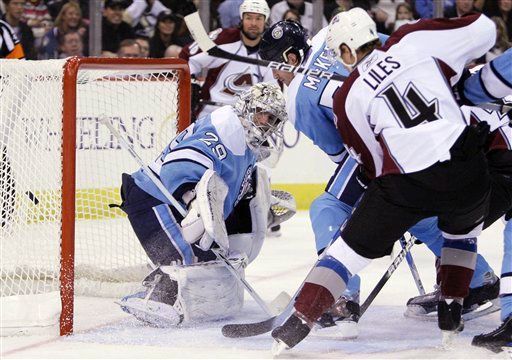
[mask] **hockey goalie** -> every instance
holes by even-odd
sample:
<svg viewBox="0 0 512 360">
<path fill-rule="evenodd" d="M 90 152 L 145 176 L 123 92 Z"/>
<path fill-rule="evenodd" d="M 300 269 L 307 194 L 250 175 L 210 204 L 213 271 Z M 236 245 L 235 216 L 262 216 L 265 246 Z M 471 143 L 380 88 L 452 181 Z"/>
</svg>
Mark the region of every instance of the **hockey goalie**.
<svg viewBox="0 0 512 360">
<path fill-rule="evenodd" d="M 223 261 L 218 260 L 212 248 L 217 248 L 237 270 L 240 277 L 244 277 L 244 268 L 255 259 L 261 249 L 267 229 L 289 219 L 295 212 L 295 202 L 291 195 L 282 191 L 271 191 L 268 176 L 256 163 L 270 156 L 274 150 L 272 138 L 281 137 L 283 125 L 286 120 L 285 101 L 280 89 L 274 84 L 258 83 L 242 94 L 234 106 L 225 106 L 198 120 L 178 135 L 149 167 L 166 188 L 189 211 L 184 217 L 174 208 L 143 169 L 129 175 L 123 173 L 121 193 L 123 201 L 121 207 L 126 213 L 134 231 L 155 268 L 143 282 L 143 289 L 120 300 L 119 304 L 124 311 L 151 325 L 161 327 L 175 326 L 184 322 L 197 322 L 225 318 L 236 314 L 243 305 L 243 287 L 239 278 L 230 272 Z"/>
</svg>

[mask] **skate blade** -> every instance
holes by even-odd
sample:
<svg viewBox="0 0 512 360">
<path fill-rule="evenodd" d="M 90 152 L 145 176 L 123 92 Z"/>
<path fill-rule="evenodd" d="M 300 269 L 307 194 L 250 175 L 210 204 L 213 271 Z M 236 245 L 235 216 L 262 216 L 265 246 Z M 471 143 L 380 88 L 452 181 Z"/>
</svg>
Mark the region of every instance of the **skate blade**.
<svg viewBox="0 0 512 360">
<path fill-rule="evenodd" d="M 152 326 L 161 328 L 174 327 L 180 324 L 183 319 L 172 306 L 166 304 L 154 302 L 155 301 L 140 299 L 133 299 L 133 298 L 126 301 L 114 302 L 121 307 L 121 309 L 125 312 L 132 315 L 140 321 Z"/>
<path fill-rule="evenodd" d="M 316 329 L 311 335 L 322 338 L 340 340 L 347 340 L 356 339 L 358 336 L 358 323 L 353 321 L 337 321 L 335 326 L 314 328 Z"/>
<path fill-rule="evenodd" d="M 487 302 L 481 305 L 476 309 L 473 311 L 463 314 L 462 313 L 462 318 L 466 321 L 474 319 L 491 314 L 492 313 L 499 311 L 501 308 L 499 303 L 499 299 L 494 299 L 492 300 Z"/>
<path fill-rule="evenodd" d="M 450 331 L 442 330 L 442 341 L 441 348 L 444 350 L 452 350 L 453 348 L 453 343 L 454 341 L 457 337 L 460 332 L 461 331 Z"/>
<path fill-rule="evenodd" d="M 500 310 L 499 299 L 494 299 L 484 303 L 474 310 L 470 312 L 462 314 L 463 320 L 467 321 L 475 319 L 484 316 L 488 315 Z M 408 307 L 404 313 L 404 317 L 411 318 L 423 321 L 431 321 L 433 322 L 438 320 L 437 315 L 437 310 L 429 313 L 418 311 L 418 308 Z"/>
<path fill-rule="evenodd" d="M 284 354 L 289 350 L 288 346 L 283 342 L 279 340 L 274 340 L 273 344 L 272 345 L 271 351 L 273 358 L 278 358 Z"/>
</svg>

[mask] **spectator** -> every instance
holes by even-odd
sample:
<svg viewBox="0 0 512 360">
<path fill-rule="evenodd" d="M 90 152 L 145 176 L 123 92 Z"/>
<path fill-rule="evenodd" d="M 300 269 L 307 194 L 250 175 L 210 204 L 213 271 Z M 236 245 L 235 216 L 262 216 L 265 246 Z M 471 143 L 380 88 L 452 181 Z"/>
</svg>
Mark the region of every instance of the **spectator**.
<svg viewBox="0 0 512 360">
<path fill-rule="evenodd" d="M 71 30 L 59 36 L 59 45 L 60 53 L 59 58 L 66 58 L 72 56 L 83 56 L 83 47 L 84 49 L 83 39 L 79 32 L 75 30 Z"/>
<path fill-rule="evenodd" d="M 163 12 L 158 15 L 154 36 L 150 40 L 150 58 L 160 58 L 164 57 L 165 52 L 168 47 L 172 45 L 183 47 L 185 44 L 179 41 L 179 39 L 175 36 L 180 19 L 169 12 Z"/>
<path fill-rule="evenodd" d="M 24 20 L 27 24 L 31 28 L 35 38 L 35 48 L 38 49 L 41 47 L 43 37 L 53 26 L 53 20 L 44 1 L 45 0 L 29 0 L 25 2 L 24 10 L 22 20 Z"/>
<path fill-rule="evenodd" d="M 165 11 L 169 12 L 171 11 L 158 0 L 134 0 L 126 9 L 123 14 L 123 20 L 131 26 L 135 31 L 140 30 L 144 30 L 149 37 L 153 36 L 155 27 L 157 22 L 157 17 L 160 13 Z"/>
<path fill-rule="evenodd" d="M 183 48 L 177 45 L 171 45 L 165 50 L 164 57 L 165 58 L 175 58 L 179 57 L 179 55 L 182 49 Z"/>
<path fill-rule="evenodd" d="M 61 11 L 64 5 L 69 2 L 74 2 L 80 7 L 81 11 L 83 17 L 88 18 L 89 10 L 89 0 L 44 0 L 52 19 L 56 19 L 58 15 Z"/>
<path fill-rule="evenodd" d="M 501 17 L 501 18 L 505 24 L 507 31 L 507 32 L 509 39 L 512 39 L 512 0 L 498 0 L 498 11 L 492 15 Z"/>
<path fill-rule="evenodd" d="M 473 11 L 474 11 L 478 10 L 474 7 L 474 0 L 456 0 L 455 5 L 447 9 L 446 8 L 443 16 L 447 18 L 460 17 Z"/>
<path fill-rule="evenodd" d="M 139 45 L 135 39 L 126 39 L 120 42 L 118 53 L 117 51 L 117 57 L 122 58 L 140 58 L 141 56 L 141 49 Z"/>
<path fill-rule="evenodd" d="M 3 0 L 5 7 L 5 14 L 2 19 L 10 25 L 23 48 L 26 59 L 33 60 L 37 59 L 34 43 L 34 36 L 31 29 L 22 19 L 25 4 L 25 0 Z"/>
<path fill-rule="evenodd" d="M 150 46 L 149 39 L 147 36 L 136 34 L 135 40 L 139 46 L 140 48 L 141 55 L 140 57 L 144 58 L 148 58 L 149 56 L 149 52 Z"/>
<path fill-rule="evenodd" d="M 510 48 L 512 45 L 510 42 L 510 39 L 508 35 L 505 23 L 501 17 L 493 16 L 495 17 L 490 18 L 495 22 L 496 26 L 497 35 L 496 42 L 495 46 L 490 50 L 489 50 L 485 56 L 485 63 L 489 62 Z"/>
<path fill-rule="evenodd" d="M 309 35 L 315 35 L 312 33 L 313 29 L 313 5 L 305 0 L 284 0 L 277 3 L 272 7 L 270 17 L 270 23 L 274 24 L 282 20 L 284 13 L 289 9 L 294 9 L 298 11 L 300 15 L 300 19 L 301 23 L 306 30 L 307 28 Z M 326 19 L 322 15 L 322 28 L 328 25 Z"/>
<path fill-rule="evenodd" d="M 300 24 L 301 23 L 300 14 L 297 10 L 293 9 L 288 9 L 283 15 L 282 21 L 283 20 L 288 20 L 296 22 Z"/>
<path fill-rule="evenodd" d="M 410 23 L 414 20 L 412 7 L 407 3 L 401 3 L 397 5 L 396 9 L 395 22 L 390 24 L 390 32 L 396 31 L 399 27 L 405 24 Z"/>
<path fill-rule="evenodd" d="M 134 39 L 135 35 L 133 30 L 129 24 L 123 21 L 123 12 L 127 5 L 126 1 L 120 0 L 106 0 L 103 13 L 102 32 L 102 56 L 113 56 L 119 49 L 121 41 L 128 39 Z"/>
<path fill-rule="evenodd" d="M 240 22 L 239 10 L 241 3 L 242 5 L 243 0 L 225 0 L 219 5 L 218 9 L 220 25 L 222 28 L 226 28 L 237 27 Z"/>
<path fill-rule="evenodd" d="M 82 13 L 79 5 L 75 2 L 68 2 L 62 6 L 61 10 L 55 21 L 55 26 L 44 36 L 39 54 L 39 59 L 50 59 L 59 57 L 59 36 L 71 30 L 76 30 L 82 37 L 84 49 L 87 49 L 87 29 L 85 24 L 82 19 Z"/>
<path fill-rule="evenodd" d="M 333 1 L 331 0 L 327 0 L 324 4 L 324 15 L 326 18 L 328 22 L 338 13 L 340 12 L 349 10 L 353 6 L 352 1 L 353 0 L 337 0 Z"/>
</svg>

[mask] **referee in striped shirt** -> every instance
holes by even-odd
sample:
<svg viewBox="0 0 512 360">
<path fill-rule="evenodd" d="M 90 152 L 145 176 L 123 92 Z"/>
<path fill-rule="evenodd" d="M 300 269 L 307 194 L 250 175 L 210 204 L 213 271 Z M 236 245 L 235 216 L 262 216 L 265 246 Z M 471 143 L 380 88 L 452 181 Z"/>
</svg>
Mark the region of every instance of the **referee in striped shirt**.
<svg viewBox="0 0 512 360">
<path fill-rule="evenodd" d="M 9 24 L 2 20 L 0 20 L 0 58 L 13 59 L 24 59 L 25 55 L 22 46 L 16 36 L 13 30 Z"/>
<path fill-rule="evenodd" d="M 0 133 L 0 156 L 1 160 L 0 165 L 0 187 L 5 195 L 0 204 L 0 227 L 3 227 L 7 225 L 11 219 L 15 204 L 15 182 L 13 178 L 10 162 L 7 153 L 6 142 L 5 140 L 10 130 L 4 128 L 3 133 Z M 24 59 L 25 57 L 23 49 L 12 28 L 4 21 L 0 20 L 0 59 Z M 1 98 L 1 91 L 0 93 L 0 100 Z"/>
</svg>

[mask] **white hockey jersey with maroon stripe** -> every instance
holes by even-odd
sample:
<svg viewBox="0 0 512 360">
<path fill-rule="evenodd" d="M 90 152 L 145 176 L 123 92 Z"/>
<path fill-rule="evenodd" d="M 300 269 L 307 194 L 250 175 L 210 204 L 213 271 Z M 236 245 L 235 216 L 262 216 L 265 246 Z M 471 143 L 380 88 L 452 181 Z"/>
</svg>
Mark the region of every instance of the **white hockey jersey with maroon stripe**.
<svg viewBox="0 0 512 360">
<path fill-rule="evenodd" d="M 494 23 L 483 15 L 477 14 L 455 19 L 421 20 L 409 25 L 404 25 L 388 39 L 385 46 L 375 50 L 360 62 L 334 96 L 334 107 L 338 128 L 349 152 L 364 165 L 370 177 L 396 173 L 410 173 L 425 169 L 437 162 L 449 160 L 451 147 L 466 127 L 465 119 L 452 94 L 451 86 L 457 82 L 465 65 L 470 61 L 483 55 L 494 45 L 496 33 Z"/>
<path fill-rule="evenodd" d="M 498 150 L 512 150 L 512 127 L 508 126 L 511 120 L 508 115 L 497 111 L 493 111 L 475 107 L 463 106 L 462 109 L 468 124 L 473 124 L 484 121 L 488 123 L 490 127 L 490 132 L 487 144 L 487 151 Z"/>
<path fill-rule="evenodd" d="M 184 48 L 179 57 L 188 61 L 191 73 L 197 75 L 204 69 L 208 70 L 202 90 L 201 99 L 226 104 L 233 104 L 236 100 L 235 94 L 239 93 L 260 82 L 269 82 L 276 83 L 271 70 L 265 67 L 247 64 L 239 62 L 213 57 L 202 51 L 195 42 Z M 230 53 L 245 56 L 256 58 L 260 58 L 257 51 L 249 55 L 246 47 L 241 39 L 241 31 L 236 28 L 230 28 L 228 29 L 217 29 L 210 33 L 210 38 L 222 49 Z M 198 118 L 207 115 L 219 107 L 206 105 L 197 116 Z"/>
</svg>

